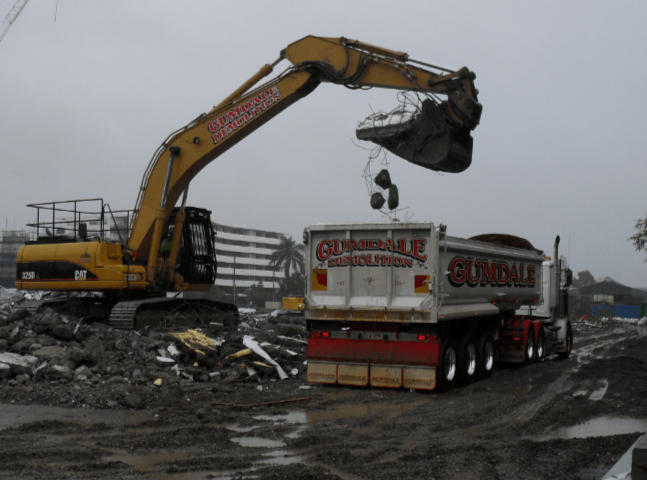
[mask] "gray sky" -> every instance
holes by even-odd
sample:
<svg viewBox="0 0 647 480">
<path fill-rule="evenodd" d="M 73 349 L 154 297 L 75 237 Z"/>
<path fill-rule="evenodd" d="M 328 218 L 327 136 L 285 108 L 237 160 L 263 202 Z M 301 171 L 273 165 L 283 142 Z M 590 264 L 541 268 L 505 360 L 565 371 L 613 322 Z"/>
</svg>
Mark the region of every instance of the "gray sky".
<svg viewBox="0 0 647 480">
<path fill-rule="evenodd" d="M 509 233 L 527 238 L 537 247 L 550 252 L 555 235 L 562 235 L 562 248 L 575 272 L 588 268 L 596 277 L 609 276 L 634 287 L 647 286 L 647 265 L 626 239 L 633 233 L 634 222 L 646 212 L 647 163 L 644 159 L 647 103 L 642 93 L 647 75 L 647 3 L 587 1 L 498 2 L 366 1 L 288 2 L 59 0 L 55 19 L 56 0 L 31 0 L 0 45 L 0 219 L 20 228 L 33 216 L 26 203 L 102 196 L 114 208 L 133 208 L 143 172 L 155 150 L 168 134 L 218 103 L 264 64 L 274 61 L 283 47 L 307 35 L 343 36 L 406 52 L 412 57 L 455 68 L 466 66 L 474 71 L 484 113 L 474 136 L 473 164 L 465 173 L 441 176 L 390 155 L 390 174 L 400 190 L 400 206 L 409 206 L 414 219 L 447 224 L 450 235 L 469 236 L 489 232 Z M 318 222 L 378 221 L 384 218 L 370 208 L 362 174 L 368 153 L 352 143 L 357 122 L 375 110 L 390 110 L 398 104 L 395 91 L 353 91 L 325 84 L 210 164 L 192 183 L 188 204 L 210 208 L 216 221 L 285 232 L 300 240 L 304 226 Z M 0 15 L 4 17 L 16 0 L 0 0 Z"/>
</svg>

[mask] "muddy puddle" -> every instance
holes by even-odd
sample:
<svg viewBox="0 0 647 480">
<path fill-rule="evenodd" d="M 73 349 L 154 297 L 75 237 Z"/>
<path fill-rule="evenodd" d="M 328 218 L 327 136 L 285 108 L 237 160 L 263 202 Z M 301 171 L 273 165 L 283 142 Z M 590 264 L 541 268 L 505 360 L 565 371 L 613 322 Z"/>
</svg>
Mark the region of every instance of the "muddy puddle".
<svg viewBox="0 0 647 480">
<path fill-rule="evenodd" d="M 541 439 L 548 440 L 557 438 L 566 439 L 579 439 L 593 437 L 602 437 L 634 433 L 647 433 L 647 420 L 631 418 L 609 417 L 599 417 L 578 425 L 567 427 L 563 427 L 557 430 L 552 434 Z"/>
<path fill-rule="evenodd" d="M 311 424 L 334 420 L 355 418 L 373 415 L 388 415 L 391 419 L 393 415 L 400 415 L 412 409 L 423 405 L 429 402 L 429 400 L 421 400 L 421 401 L 404 404 L 377 403 L 359 404 L 351 404 L 339 405 L 326 410 L 305 412 L 297 410 L 288 412 L 287 414 L 269 415 L 260 415 L 252 417 L 257 420 L 271 421 L 275 423 L 298 424 Z"/>
<path fill-rule="evenodd" d="M 135 413 L 124 411 L 98 410 L 79 408 L 67 408 L 32 405 L 20 405 L 0 404 L 0 430 L 19 427 L 22 425 L 37 422 L 46 422 L 50 421 L 65 422 L 81 425 L 86 425 L 94 423 L 119 424 L 128 425 L 150 420 L 154 418 L 152 414 L 143 411 Z"/>
<path fill-rule="evenodd" d="M 261 437 L 248 437 L 246 436 L 242 437 L 233 437 L 229 439 L 243 447 L 258 448 L 278 448 L 286 446 L 285 442 L 277 440 L 266 439 Z"/>
<path fill-rule="evenodd" d="M 259 459 L 253 462 L 253 466 L 245 468 L 222 470 L 208 470 L 173 473 L 164 473 L 169 462 L 183 461 L 191 458 L 190 452 L 169 452 L 157 454 L 138 456 L 120 452 L 102 457 L 104 462 L 122 462 L 132 467 L 136 472 L 140 472 L 144 478 L 167 480 L 197 480 L 207 478 L 222 480 L 228 480 L 234 478 L 255 478 L 254 472 L 261 468 L 272 466 L 285 466 L 304 462 L 305 458 L 302 454 L 308 452 L 305 450 L 280 449 L 262 453 Z M 283 446 L 280 442 L 254 437 L 241 437 L 233 440 L 245 447 L 272 448 Z"/>
<path fill-rule="evenodd" d="M 163 452 L 165 453 L 154 454 L 143 456 L 137 456 L 124 453 L 117 453 L 113 455 L 104 456 L 103 459 L 106 462 L 121 462 L 131 466 L 137 471 L 142 472 L 147 472 L 159 470 L 160 468 L 157 464 L 186 460 L 189 455 L 185 452 Z"/>
</svg>

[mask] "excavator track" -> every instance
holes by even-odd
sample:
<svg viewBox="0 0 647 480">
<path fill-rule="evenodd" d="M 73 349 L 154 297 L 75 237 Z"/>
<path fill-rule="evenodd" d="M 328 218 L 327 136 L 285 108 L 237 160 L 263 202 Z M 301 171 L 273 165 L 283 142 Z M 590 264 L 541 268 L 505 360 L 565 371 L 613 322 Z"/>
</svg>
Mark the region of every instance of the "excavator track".
<svg viewBox="0 0 647 480">
<path fill-rule="evenodd" d="M 138 300 L 120 302 L 113 307 L 108 322 L 111 327 L 119 329 L 139 329 L 165 322 L 170 319 L 174 319 L 174 314 L 186 319 L 190 322 L 198 319 L 205 320 L 220 320 L 224 316 L 228 315 L 233 319 L 237 320 L 239 316 L 237 308 L 231 304 L 205 299 L 163 298 L 150 298 Z"/>
</svg>

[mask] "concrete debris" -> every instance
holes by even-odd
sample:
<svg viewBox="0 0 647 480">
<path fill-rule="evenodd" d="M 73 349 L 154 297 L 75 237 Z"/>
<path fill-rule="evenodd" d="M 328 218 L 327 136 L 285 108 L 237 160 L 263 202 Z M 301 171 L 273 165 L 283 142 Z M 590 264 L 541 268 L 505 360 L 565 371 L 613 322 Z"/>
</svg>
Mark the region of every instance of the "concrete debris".
<svg viewBox="0 0 647 480">
<path fill-rule="evenodd" d="M 38 363 L 38 358 L 33 356 L 28 355 L 22 356 L 18 354 L 10 353 L 2 353 L 0 356 L 0 363 L 8 365 L 11 369 L 12 373 L 19 374 L 27 373 L 32 374 Z"/>
<path fill-rule="evenodd" d="M 206 389 L 221 390 L 247 388 L 269 382 L 304 376 L 307 336 L 302 312 L 294 313 L 282 310 L 249 312 L 249 316 L 237 325 L 210 325 L 203 328 L 178 331 L 177 327 L 145 328 L 138 332 L 117 330 L 101 322 L 90 323 L 46 309 L 38 313 L 12 308 L 8 315 L 0 317 L 0 385 L 19 388 L 24 392 L 40 391 L 39 384 L 67 384 L 76 391 L 83 392 L 90 386 L 104 393 L 85 398 L 84 402 L 96 407 L 146 408 L 149 394 L 142 387 L 153 389 L 179 388 L 184 392 Z"/>
<path fill-rule="evenodd" d="M 172 366 L 175 365 L 175 361 L 171 358 L 169 358 L 161 356 L 157 356 L 155 359 L 157 364 L 162 367 Z"/>
</svg>

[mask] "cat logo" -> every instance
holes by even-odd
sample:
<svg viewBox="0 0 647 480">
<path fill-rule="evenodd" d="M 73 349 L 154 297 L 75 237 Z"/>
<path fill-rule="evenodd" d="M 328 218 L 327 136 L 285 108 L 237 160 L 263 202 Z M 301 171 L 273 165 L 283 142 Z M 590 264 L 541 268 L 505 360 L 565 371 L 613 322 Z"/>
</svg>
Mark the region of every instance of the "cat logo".
<svg viewBox="0 0 647 480">
<path fill-rule="evenodd" d="M 87 279 L 87 270 L 76 270 L 75 273 L 75 280 L 78 281 L 86 281 Z"/>
</svg>

